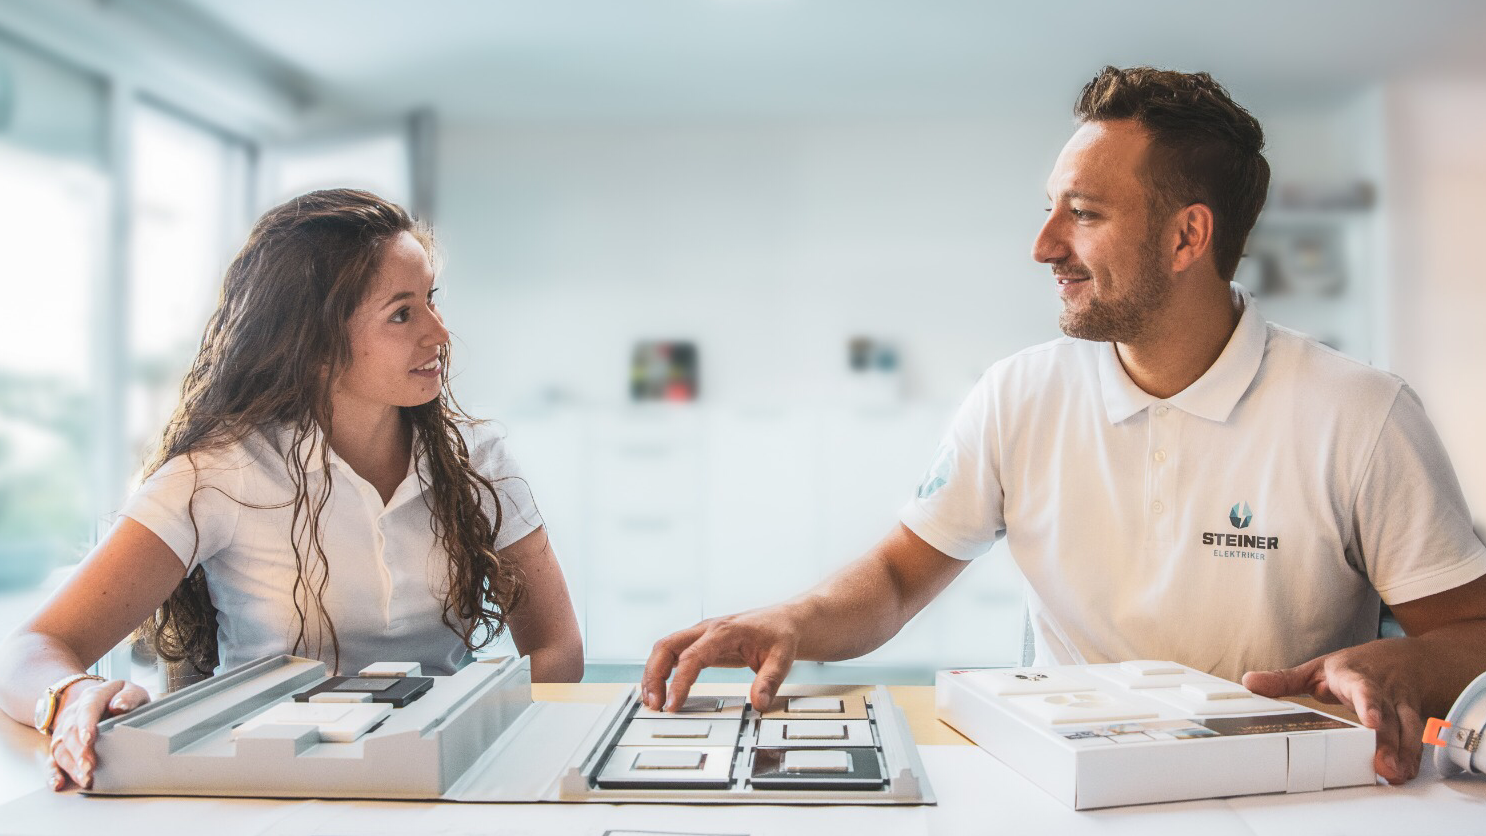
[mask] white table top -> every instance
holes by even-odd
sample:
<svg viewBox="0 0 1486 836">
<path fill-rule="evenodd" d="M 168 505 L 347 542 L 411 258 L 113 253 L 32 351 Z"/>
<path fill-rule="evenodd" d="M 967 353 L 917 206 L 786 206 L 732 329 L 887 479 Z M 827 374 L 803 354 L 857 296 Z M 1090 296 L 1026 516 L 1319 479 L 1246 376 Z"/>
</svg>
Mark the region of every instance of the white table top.
<svg viewBox="0 0 1486 836">
<path fill-rule="evenodd" d="M 0 833 L 35 833 L 49 836 L 149 834 L 207 827 L 210 836 L 295 836 L 493 833 L 601 835 L 609 828 L 704 834 L 877 834 L 1091 833 L 1174 834 L 1408 834 L 1438 830 L 1462 834 L 1486 832 L 1486 779 L 1441 780 L 1427 762 L 1420 778 L 1400 788 L 1383 785 L 1289 795 L 1266 795 L 1077 812 L 1069 809 L 978 748 L 964 745 L 926 745 L 919 748 L 940 804 L 933 807 L 759 807 L 691 805 L 513 804 L 86 797 L 75 792 L 51 793 L 44 788 L 43 739 L 27 726 L 0 719 Z"/>
</svg>

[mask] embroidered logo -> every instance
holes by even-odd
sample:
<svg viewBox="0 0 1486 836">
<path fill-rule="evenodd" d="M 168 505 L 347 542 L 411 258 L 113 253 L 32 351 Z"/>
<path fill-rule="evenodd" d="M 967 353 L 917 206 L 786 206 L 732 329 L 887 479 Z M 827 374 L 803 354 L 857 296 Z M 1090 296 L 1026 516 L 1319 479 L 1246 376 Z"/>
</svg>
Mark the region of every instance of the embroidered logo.
<svg viewBox="0 0 1486 836">
<path fill-rule="evenodd" d="M 955 464 L 954 452 L 948 445 L 940 447 L 936 454 L 935 459 L 918 488 L 916 496 L 920 499 L 926 499 L 945 486 L 953 472 Z"/>
</svg>

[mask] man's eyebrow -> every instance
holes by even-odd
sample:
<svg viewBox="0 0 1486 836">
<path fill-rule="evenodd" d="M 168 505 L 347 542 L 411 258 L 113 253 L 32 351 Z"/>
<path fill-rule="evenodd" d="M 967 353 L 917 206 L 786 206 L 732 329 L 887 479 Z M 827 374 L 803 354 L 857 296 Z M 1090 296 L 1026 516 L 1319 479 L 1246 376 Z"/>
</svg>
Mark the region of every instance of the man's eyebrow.
<svg viewBox="0 0 1486 836">
<path fill-rule="evenodd" d="M 1088 202 L 1101 203 L 1108 202 L 1100 196 L 1075 190 L 1065 190 L 1060 195 L 1061 199 L 1076 200 L 1083 200 Z M 1047 195 L 1049 202 L 1054 200 L 1051 195 Z"/>
</svg>

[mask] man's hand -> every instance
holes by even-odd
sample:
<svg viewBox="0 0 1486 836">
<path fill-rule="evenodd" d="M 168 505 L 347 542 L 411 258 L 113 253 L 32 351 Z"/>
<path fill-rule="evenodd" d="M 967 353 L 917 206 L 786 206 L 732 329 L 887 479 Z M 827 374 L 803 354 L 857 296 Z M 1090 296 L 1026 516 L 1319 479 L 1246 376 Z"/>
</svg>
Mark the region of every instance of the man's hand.
<svg viewBox="0 0 1486 836">
<path fill-rule="evenodd" d="M 1276 698 L 1306 693 L 1322 702 L 1347 704 L 1356 714 L 1363 725 L 1376 731 L 1375 771 L 1394 785 L 1406 782 L 1417 775 L 1421 757 L 1425 693 L 1421 685 L 1428 680 L 1428 672 L 1419 669 L 1427 657 L 1420 653 L 1412 638 L 1382 639 L 1328 654 L 1286 670 L 1247 672 L 1241 683 L 1254 693 Z"/>
<path fill-rule="evenodd" d="M 795 625 L 786 604 L 707 620 L 663 638 L 654 645 L 642 678 L 642 701 L 649 709 L 675 711 L 681 707 L 701 671 L 708 666 L 748 667 L 757 673 L 749 696 L 754 708 L 761 711 L 766 710 L 781 686 L 795 659 L 799 641 Z"/>
</svg>

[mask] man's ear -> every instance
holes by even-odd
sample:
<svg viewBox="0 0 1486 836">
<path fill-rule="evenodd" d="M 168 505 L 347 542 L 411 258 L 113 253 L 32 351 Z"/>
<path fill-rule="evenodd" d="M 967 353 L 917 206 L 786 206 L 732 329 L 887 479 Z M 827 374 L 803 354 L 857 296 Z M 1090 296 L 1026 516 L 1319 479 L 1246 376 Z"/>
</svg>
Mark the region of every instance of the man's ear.
<svg viewBox="0 0 1486 836">
<path fill-rule="evenodd" d="M 1176 273 L 1185 272 L 1209 253 L 1211 249 L 1214 219 L 1212 211 L 1205 203 L 1193 203 L 1176 212 L 1172 221 L 1176 245 L 1172 253 L 1171 270 Z"/>
</svg>

